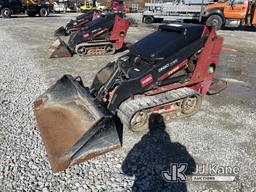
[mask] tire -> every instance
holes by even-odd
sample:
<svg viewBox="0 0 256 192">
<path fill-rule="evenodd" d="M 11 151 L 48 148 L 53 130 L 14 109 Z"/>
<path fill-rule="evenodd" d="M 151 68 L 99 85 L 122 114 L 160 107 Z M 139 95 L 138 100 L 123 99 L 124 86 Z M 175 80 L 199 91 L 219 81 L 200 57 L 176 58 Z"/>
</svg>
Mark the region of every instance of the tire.
<svg viewBox="0 0 256 192">
<path fill-rule="evenodd" d="M 148 124 L 149 118 L 149 117 L 147 113 L 148 112 L 142 111 L 140 112 L 135 113 L 130 122 L 130 126 L 129 128 L 134 132 L 140 132 L 145 131 L 149 126 L 149 122 Z M 138 119 L 140 120 L 137 120 Z"/>
<path fill-rule="evenodd" d="M 36 13 L 34 12 L 29 12 L 27 13 L 29 17 L 35 17 L 36 15 Z"/>
<path fill-rule="evenodd" d="M 199 110 L 202 103 L 202 96 L 200 95 L 192 95 L 194 96 L 190 96 L 184 99 L 181 106 L 182 113 L 188 116 L 190 116 L 194 114 Z"/>
<path fill-rule="evenodd" d="M 224 22 L 223 21 L 222 17 L 218 15 L 211 15 L 211 16 L 207 18 L 206 23 L 206 25 L 210 26 L 214 26 L 216 29 L 217 30 L 221 29 L 223 25 Z"/>
<path fill-rule="evenodd" d="M 47 17 L 49 15 L 49 11 L 45 8 L 41 8 L 39 11 L 39 16 L 42 17 Z"/>
<path fill-rule="evenodd" d="M 115 47 L 112 45 L 107 45 L 105 48 L 106 54 L 111 55 L 113 55 L 116 51 Z"/>
<path fill-rule="evenodd" d="M 154 22 L 154 18 L 150 16 L 148 16 L 144 18 L 144 22 L 147 24 L 150 24 Z"/>
<path fill-rule="evenodd" d="M 8 8 L 4 8 L 1 10 L 1 14 L 3 18 L 10 18 L 12 14 L 12 10 Z"/>
</svg>

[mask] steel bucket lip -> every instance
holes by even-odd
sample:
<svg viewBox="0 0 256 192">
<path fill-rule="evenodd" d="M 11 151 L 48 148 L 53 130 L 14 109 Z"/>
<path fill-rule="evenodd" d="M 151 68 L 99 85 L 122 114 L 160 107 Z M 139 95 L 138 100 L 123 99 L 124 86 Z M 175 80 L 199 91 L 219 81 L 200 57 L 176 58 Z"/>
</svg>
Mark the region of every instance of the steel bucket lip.
<svg viewBox="0 0 256 192">
<path fill-rule="evenodd" d="M 73 55 L 73 53 L 68 45 L 58 36 L 57 37 L 53 42 L 48 49 L 48 54 L 49 58 L 55 58 L 72 57 Z"/>
<path fill-rule="evenodd" d="M 99 124 L 99 128 L 98 130 L 77 152 L 71 157 L 71 161 L 69 166 L 76 164 L 78 164 L 82 162 L 93 158 L 114 150 L 121 147 L 122 146 L 121 141 L 121 139 L 117 129 L 118 129 L 114 120 L 114 118 L 110 118 L 112 119 L 107 119 L 108 123 L 102 121 L 100 126 Z M 93 146 L 95 147 L 95 141 L 97 142 L 101 141 L 100 142 L 99 144 L 103 143 L 104 139 L 106 140 L 107 137 L 110 131 L 111 133 L 112 140 L 114 137 L 114 142 L 112 142 L 108 140 L 107 143 L 112 145 L 106 146 L 96 150 L 92 148 L 88 150 L 88 148 L 87 151 L 86 156 L 82 155 L 84 154 L 83 152 L 84 148 L 88 147 L 89 144 L 89 146 L 94 142 Z M 103 128 L 101 127 L 104 126 Z M 104 136 L 101 135 L 103 134 Z"/>
</svg>

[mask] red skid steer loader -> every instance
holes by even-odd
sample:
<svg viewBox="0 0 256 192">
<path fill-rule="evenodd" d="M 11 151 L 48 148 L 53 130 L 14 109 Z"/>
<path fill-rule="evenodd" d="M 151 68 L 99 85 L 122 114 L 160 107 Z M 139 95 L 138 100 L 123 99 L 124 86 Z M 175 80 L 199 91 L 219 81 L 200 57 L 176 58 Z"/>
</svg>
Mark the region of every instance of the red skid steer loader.
<svg viewBox="0 0 256 192">
<path fill-rule="evenodd" d="M 81 56 L 94 55 L 113 54 L 119 49 L 123 47 L 126 34 L 128 30 L 129 25 L 129 21 L 126 19 L 124 19 L 119 16 L 112 13 L 109 13 L 98 18 L 88 23 L 87 27 L 80 28 L 76 33 L 72 33 L 67 44 L 59 38 L 49 47 L 48 52 L 50 58 L 71 57 L 72 55 L 77 53 Z"/>
<path fill-rule="evenodd" d="M 226 82 L 214 78 L 222 46 L 223 38 L 217 35 L 214 28 L 201 25 L 184 24 L 176 25 L 160 25 L 158 30 L 147 36 L 131 46 L 130 51 L 116 61 L 109 63 L 97 73 L 90 88 L 85 86 L 80 77 L 75 78 L 70 75 L 65 75 L 60 79 L 34 102 L 34 111 L 40 132 L 44 142 L 50 163 L 54 171 L 61 171 L 70 166 L 92 158 L 115 149 L 121 146 L 116 124 L 114 120 L 119 118 L 123 125 L 133 131 L 142 131 L 148 127 L 148 119 L 151 113 L 159 113 L 168 121 L 178 118 L 191 116 L 199 110 L 203 97 L 208 93 L 218 93 L 226 87 Z"/>
<path fill-rule="evenodd" d="M 79 29 L 87 26 L 89 22 L 96 19 L 96 18 L 100 17 L 100 13 L 98 11 L 94 11 L 92 10 L 78 16 L 74 19 L 70 20 L 65 26 L 62 26 L 59 28 L 54 32 L 54 36 L 68 36 L 75 32 L 77 32 Z"/>
</svg>

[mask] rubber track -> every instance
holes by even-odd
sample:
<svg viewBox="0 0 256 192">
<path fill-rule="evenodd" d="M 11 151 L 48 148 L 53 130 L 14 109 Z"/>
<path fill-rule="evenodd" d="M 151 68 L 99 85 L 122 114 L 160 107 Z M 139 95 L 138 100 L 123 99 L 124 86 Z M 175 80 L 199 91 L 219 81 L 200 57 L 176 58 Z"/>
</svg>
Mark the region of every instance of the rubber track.
<svg viewBox="0 0 256 192">
<path fill-rule="evenodd" d="M 123 102 L 119 107 L 117 113 L 117 115 L 121 120 L 129 129 L 130 127 L 130 122 L 135 113 L 141 111 L 141 110 L 150 108 L 164 104 L 176 101 L 182 99 L 192 95 L 198 94 L 198 92 L 186 87 L 182 88 L 181 88 L 174 90 L 169 91 L 155 95 L 151 96 L 143 96 L 133 99 L 129 99 Z"/>
<path fill-rule="evenodd" d="M 84 47 L 82 46 L 89 48 L 89 49 L 92 48 L 98 47 L 102 46 L 103 47 L 107 45 L 111 45 L 111 43 L 100 43 L 90 44 L 90 45 L 86 43 L 81 43 L 77 45 L 76 48 L 76 54 L 77 52 L 78 47 Z M 84 55 L 80 54 L 78 55 L 85 57 L 89 56 L 102 55 L 113 55 L 111 54 L 106 53 L 105 49 L 104 51 L 100 51 L 93 53 L 90 52 Z"/>
</svg>

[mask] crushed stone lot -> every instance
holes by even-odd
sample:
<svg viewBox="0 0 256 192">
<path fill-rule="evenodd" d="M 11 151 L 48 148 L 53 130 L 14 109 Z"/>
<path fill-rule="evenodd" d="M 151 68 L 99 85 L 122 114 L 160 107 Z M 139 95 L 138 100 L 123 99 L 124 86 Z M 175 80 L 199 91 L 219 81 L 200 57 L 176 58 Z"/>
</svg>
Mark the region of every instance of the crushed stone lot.
<svg viewBox="0 0 256 192">
<path fill-rule="evenodd" d="M 52 32 L 75 16 L 76 14 L 67 13 L 63 15 L 56 15 L 46 18 L 37 17 L 33 18 L 19 16 L 9 19 L 0 19 L 0 162 L 0 191 L 87 191 L 166 191 L 183 192 L 187 191 L 206 192 L 249 192 L 256 191 L 256 105 L 256 31 L 222 30 L 218 32 L 225 40 L 217 74 L 228 82 L 228 88 L 219 94 L 206 97 L 199 112 L 191 117 L 174 121 L 166 124 L 165 135 L 157 134 L 153 137 L 146 132 L 134 133 L 127 129 L 123 129 L 123 147 L 107 154 L 72 167 L 59 173 L 52 173 L 41 138 L 37 129 L 32 104 L 35 99 L 64 74 L 70 73 L 75 76 L 81 76 L 85 85 L 90 85 L 96 72 L 106 64 L 116 59 L 125 52 L 120 52 L 112 56 L 104 56 L 80 57 L 76 55 L 70 58 L 48 59 L 47 54 L 47 49 L 54 39 Z M 214 182 L 192 181 L 191 171 L 198 165 L 214 165 L 218 167 L 238 167 L 239 171 L 234 182 Z M 170 169 L 170 163 L 188 162 L 187 183 L 165 182 L 161 176 L 161 171 Z M 132 44 L 156 28 L 138 23 L 140 27 L 130 27 L 127 36 L 126 41 Z"/>
</svg>

